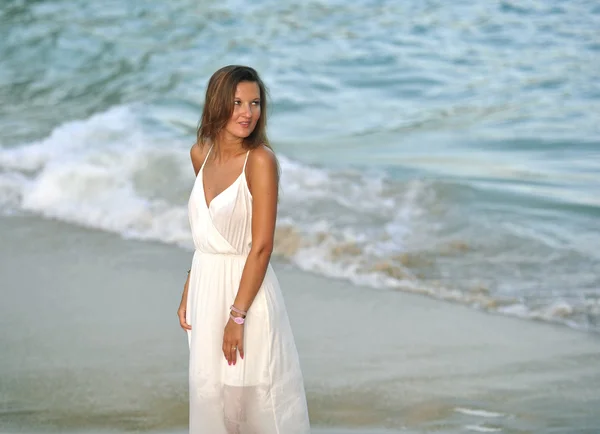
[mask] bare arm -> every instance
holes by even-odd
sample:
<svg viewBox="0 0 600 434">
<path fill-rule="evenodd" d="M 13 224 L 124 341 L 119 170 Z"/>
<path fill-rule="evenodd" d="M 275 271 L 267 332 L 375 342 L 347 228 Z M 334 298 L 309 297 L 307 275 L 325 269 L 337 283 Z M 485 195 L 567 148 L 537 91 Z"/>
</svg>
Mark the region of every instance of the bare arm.
<svg viewBox="0 0 600 434">
<path fill-rule="evenodd" d="M 239 288 L 234 303 L 237 308 L 247 311 L 250 307 L 263 282 L 273 248 L 277 209 L 278 175 L 276 159 L 272 151 L 266 147 L 262 146 L 252 151 L 247 166 L 248 180 L 253 199 L 252 224 L 252 246 L 244 267 Z"/>
<path fill-rule="evenodd" d="M 278 175 L 276 160 L 271 150 L 262 146 L 252 151 L 248 160 L 246 173 L 249 187 L 253 197 L 252 218 L 252 247 L 246 259 L 234 305 L 239 309 L 247 311 L 253 302 L 263 282 L 270 258 L 273 246 L 277 207 Z M 239 325 L 229 319 L 224 330 L 222 351 L 229 364 L 236 364 L 238 350 L 242 360 L 244 356 L 243 324 Z"/>
<path fill-rule="evenodd" d="M 181 300 L 180 305 L 177 311 L 177 314 L 180 322 L 180 326 L 185 330 L 191 330 L 191 326 L 187 323 L 186 318 L 186 312 L 188 292 L 189 282 L 189 278 L 190 276 L 188 272 L 187 278 L 185 282 Z M 206 149 L 202 149 L 196 142 L 190 149 L 190 155 L 194 171 L 196 176 L 197 176 L 200 169 L 201 165 L 204 160 Z"/>
</svg>

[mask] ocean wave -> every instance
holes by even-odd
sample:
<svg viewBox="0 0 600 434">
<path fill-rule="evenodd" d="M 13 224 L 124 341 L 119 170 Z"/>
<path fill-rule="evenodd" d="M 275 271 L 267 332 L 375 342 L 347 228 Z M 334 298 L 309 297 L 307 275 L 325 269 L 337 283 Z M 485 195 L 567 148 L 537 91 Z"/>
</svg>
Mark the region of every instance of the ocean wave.
<svg viewBox="0 0 600 434">
<path fill-rule="evenodd" d="M 519 227 L 471 217 L 465 210 L 473 193 L 472 188 L 436 180 L 414 178 L 407 180 L 393 179 L 383 172 L 353 169 L 335 170 L 307 165 L 280 155 L 282 174 L 280 211 L 276 233 L 275 255 L 305 270 L 378 288 L 416 293 L 507 315 L 558 322 L 581 329 L 600 330 L 600 298 L 593 289 L 578 297 L 567 299 L 559 292 L 548 299 L 543 290 L 531 292 L 527 285 L 549 286 L 569 275 L 569 268 L 555 267 L 557 275 L 547 270 L 547 261 L 594 266 L 594 262 L 572 246 L 548 242 L 549 235 Z M 56 128 L 47 138 L 16 147 L 0 148 L 0 207 L 4 213 L 27 212 L 137 239 L 155 240 L 192 249 L 186 203 L 194 179 L 189 157 L 189 145 L 182 138 L 153 134 L 136 106 L 119 106 L 84 120 L 68 122 Z M 582 273 L 579 281 L 571 278 L 571 285 L 592 288 L 597 283 L 594 277 Z M 528 266 L 512 276 L 505 271 Z M 498 232 L 491 236 L 490 227 Z M 512 291 L 502 288 L 513 285 Z"/>
<path fill-rule="evenodd" d="M 184 166 L 183 157 L 174 151 L 169 152 L 152 146 L 152 139 L 135 127 L 137 119 L 128 107 L 119 107 L 81 121 L 68 122 L 55 129 L 48 138 L 18 147 L 1 150 L 0 155 L 0 203 L 6 208 L 31 212 L 92 228 L 119 233 L 127 237 L 161 240 L 167 242 L 184 242 L 188 234 L 186 230 L 187 214 L 181 207 L 174 207 L 169 197 L 157 197 L 153 195 L 153 186 L 146 187 L 141 180 L 153 158 L 162 158 L 167 168 L 174 163 Z"/>
</svg>

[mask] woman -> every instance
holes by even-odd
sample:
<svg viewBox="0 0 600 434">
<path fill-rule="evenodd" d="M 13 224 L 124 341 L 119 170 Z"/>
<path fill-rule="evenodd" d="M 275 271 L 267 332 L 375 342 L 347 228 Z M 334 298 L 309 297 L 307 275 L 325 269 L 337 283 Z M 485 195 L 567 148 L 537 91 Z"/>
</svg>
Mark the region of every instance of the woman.
<svg viewBox="0 0 600 434">
<path fill-rule="evenodd" d="M 266 89 L 255 70 L 249 67 L 233 65 L 220 69 L 210 78 L 196 144 L 191 147 L 191 160 L 197 176 L 187 205 L 195 248 L 192 263 L 178 312 L 181 327 L 187 331 L 190 350 L 189 378 L 190 410 L 190 434 L 304 434 L 310 431 L 303 380 L 293 336 L 278 281 L 269 263 L 272 250 L 276 217 L 279 175 L 277 160 L 268 144 L 266 134 Z"/>
</svg>

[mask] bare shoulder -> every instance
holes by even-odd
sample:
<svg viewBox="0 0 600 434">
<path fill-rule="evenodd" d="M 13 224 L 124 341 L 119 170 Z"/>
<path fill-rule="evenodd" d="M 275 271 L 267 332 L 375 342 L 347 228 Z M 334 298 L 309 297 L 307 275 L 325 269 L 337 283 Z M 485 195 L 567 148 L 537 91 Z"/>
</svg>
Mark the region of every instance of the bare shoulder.
<svg viewBox="0 0 600 434">
<path fill-rule="evenodd" d="M 208 146 L 195 142 L 191 147 L 190 151 L 190 155 L 193 167 L 196 175 L 197 175 L 205 158 L 208 151 Z"/>
<path fill-rule="evenodd" d="M 273 185 L 276 189 L 279 179 L 279 171 L 278 162 L 275 154 L 272 149 L 265 145 L 261 145 L 251 151 L 248 158 L 247 167 L 247 178 L 249 187 L 252 193 L 252 186 L 259 186 L 263 188 L 267 185 Z"/>
<path fill-rule="evenodd" d="M 277 170 L 277 159 L 272 149 L 265 145 L 261 145 L 251 151 L 248 160 L 248 167 L 251 172 L 257 172 L 259 173 L 263 171 Z"/>
</svg>

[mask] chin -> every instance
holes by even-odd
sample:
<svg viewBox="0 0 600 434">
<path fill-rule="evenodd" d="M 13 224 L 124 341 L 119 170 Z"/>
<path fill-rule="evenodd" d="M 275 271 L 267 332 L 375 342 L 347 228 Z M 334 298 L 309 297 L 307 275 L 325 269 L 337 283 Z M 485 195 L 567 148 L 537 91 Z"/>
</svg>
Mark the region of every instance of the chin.
<svg viewBox="0 0 600 434">
<path fill-rule="evenodd" d="M 253 130 L 249 129 L 248 130 L 244 130 L 240 132 L 241 133 L 237 135 L 242 138 L 246 138 L 252 134 Z"/>
</svg>

